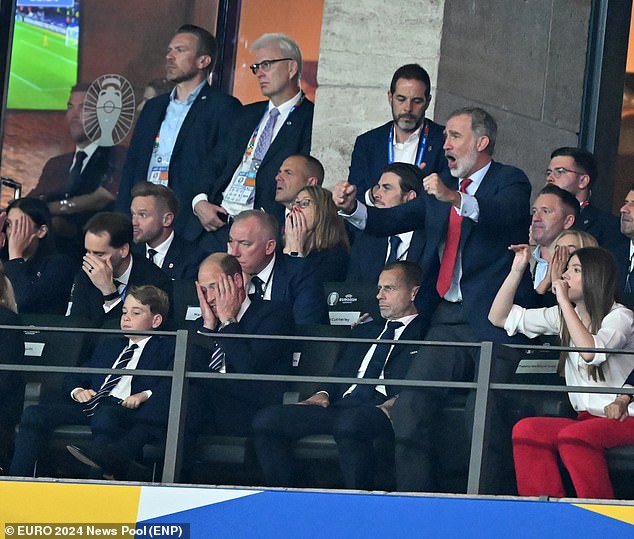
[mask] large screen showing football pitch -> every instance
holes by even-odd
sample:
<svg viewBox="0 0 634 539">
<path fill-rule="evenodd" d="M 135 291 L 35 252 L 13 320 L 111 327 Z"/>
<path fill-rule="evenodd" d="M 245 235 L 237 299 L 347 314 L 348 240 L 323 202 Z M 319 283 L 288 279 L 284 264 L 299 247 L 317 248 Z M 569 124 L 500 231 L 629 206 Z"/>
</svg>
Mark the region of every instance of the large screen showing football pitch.
<svg viewBox="0 0 634 539">
<path fill-rule="evenodd" d="M 80 16 L 79 0 L 17 0 L 7 101 L 7 109 L 62 110 L 66 108 L 70 87 L 77 83 Z"/>
</svg>

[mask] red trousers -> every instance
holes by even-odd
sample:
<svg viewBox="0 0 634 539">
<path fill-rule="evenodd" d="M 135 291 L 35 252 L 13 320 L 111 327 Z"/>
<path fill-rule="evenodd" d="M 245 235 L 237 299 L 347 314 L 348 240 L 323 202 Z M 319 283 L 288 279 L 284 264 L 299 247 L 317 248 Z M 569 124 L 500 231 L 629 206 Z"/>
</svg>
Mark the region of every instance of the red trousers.
<svg viewBox="0 0 634 539">
<path fill-rule="evenodd" d="M 605 458 L 604 451 L 609 448 L 626 445 L 634 445 L 634 417 L 628 417 L 624 422 L 595 416 L 585 412 L 580 412 L 577 419 L 542 417 L 526 418 L 518 422 L 513 429 L 513 450 L 517 480 L 518 491 L 521 496 L 539 496 L 564 497 L 565 495 L 558 464 L 558 456 L 569 472 L 578 498 L 589 498 L 612 499 L 614 495 Z"/>
</svg>

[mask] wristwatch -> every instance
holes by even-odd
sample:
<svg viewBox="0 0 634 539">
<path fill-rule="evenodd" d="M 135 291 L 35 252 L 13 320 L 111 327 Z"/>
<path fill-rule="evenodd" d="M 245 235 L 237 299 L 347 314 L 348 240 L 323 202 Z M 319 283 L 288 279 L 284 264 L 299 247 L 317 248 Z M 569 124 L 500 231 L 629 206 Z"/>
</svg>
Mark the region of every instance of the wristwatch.
<svg viewBox="0 0 634 539">
<path fill-rule="evenodd" d="M 119 298 L 119 294 L 118 290 L 107 295 L 103 295 L 103 300 L 106 301 L 110 301 Z"/>
<path fill-rule="evenodd" d="M 218 329 L 219 330 L 221 330 L 228 326 L 228 325 L 237 323 L 237 320 L 234 318 L 230 318 L 225 321 L 221 323 Z"/>
</svg>

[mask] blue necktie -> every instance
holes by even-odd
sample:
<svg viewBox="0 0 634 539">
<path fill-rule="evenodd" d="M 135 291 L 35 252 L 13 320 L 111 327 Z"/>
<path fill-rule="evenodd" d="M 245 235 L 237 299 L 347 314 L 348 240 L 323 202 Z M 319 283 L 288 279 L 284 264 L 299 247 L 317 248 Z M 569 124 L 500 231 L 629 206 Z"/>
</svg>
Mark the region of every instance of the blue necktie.
<svg viewBox="0 0 634 539">
<path fill-rule="evenodd" d="M 402 241 L 400 237 L 396 235 L 389 237 L 390 251 L 386 263 L 387 264 L 398 261 L 398 254 L 397 256 L 398 249 Z"/>
</svg>

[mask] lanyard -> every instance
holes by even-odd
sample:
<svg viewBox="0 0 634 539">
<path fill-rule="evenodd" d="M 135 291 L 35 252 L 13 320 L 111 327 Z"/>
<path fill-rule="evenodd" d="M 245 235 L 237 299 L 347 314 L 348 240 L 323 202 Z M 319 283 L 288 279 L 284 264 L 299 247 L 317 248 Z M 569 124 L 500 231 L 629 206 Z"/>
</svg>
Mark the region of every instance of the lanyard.
<svg viewBox="0 0 634 539">
<path fill-rule="evenodd" d="M 260 121 L 256 127 L 250 139 L 246 149 L 243 161 L 247 161 L 251 156 L 255 148 L 256 141 L 259 130 L 265 118 L 269 112 L 268 107 L 266 111 Z M 293 106 L 288 115 L 287 114 L 287 119 L 291 116 L 296 109 L 301 105 L 305 97 L 304 91 L 302 91 L 298 100 Z"/>
<path fill-rule="evenodd" d="M 418 166 L 422 163 L 425 154 L 427 143 L 426 145 L 429 132 L 429 126 L 425 120 L 424 126 L 422 132 L 422 138 L 419 144 L 419 147 L 416 159 L 415 165 Z M 388 164 L 392 164 L 394 161 L 394 148 L 393 144 L 394 138 L 394 126 L 390 131 L 389 135 L 388 146 Z"/>
</svg>

